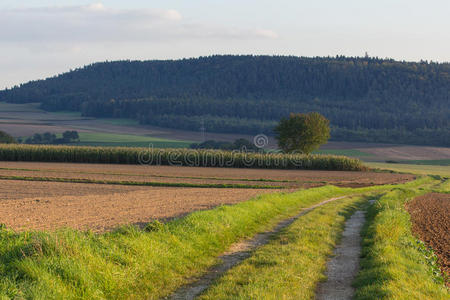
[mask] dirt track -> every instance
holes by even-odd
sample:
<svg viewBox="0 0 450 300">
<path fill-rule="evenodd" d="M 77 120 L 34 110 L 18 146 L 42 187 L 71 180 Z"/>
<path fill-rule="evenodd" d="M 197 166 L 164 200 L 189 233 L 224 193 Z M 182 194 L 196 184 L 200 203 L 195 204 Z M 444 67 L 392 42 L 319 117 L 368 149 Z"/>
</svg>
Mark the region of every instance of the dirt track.
<svg viewBox="0 0 450 300">
<path fill-rule="evenodd" d="M 417 198 L 408 203 L 407 208 L 411 216 L 413 224 L 413 232 L 418 235 L 420 239 L 432 247 L 439 259 L 443 272 L 450 276 L 450 194 L 431 193 Z M 450 286 L 450 282 L 446 282 L 448 286 Z"/>
</svg>

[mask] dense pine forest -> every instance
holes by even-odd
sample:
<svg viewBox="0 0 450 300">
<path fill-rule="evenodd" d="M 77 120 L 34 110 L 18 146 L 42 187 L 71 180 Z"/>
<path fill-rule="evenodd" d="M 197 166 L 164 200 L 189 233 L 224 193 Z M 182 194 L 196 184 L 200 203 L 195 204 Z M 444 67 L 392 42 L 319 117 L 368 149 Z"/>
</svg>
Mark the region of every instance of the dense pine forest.
<svg viewBox="0 0 450 300">
<path fill-rule="evenodd" d="M 331 120 L 333 140 L 348 141 L 382 142 L 450 146 L 450 63 L 404 62 L 374 58 L 326 57 L 319 58 L 264 56 L 212 56 L 193 59 L 158 61 L 121 61 L 97 63 L 44 80 L 34 81 L 0 92 L 0 100 L 15 103 L 40 102 L 43 109 L 51 111 L 66 110 L 81 111 L 84 116 L 129 118 L 138 119 L 141 123 L 167 127 L 197 130 L 203 125 L 209 132 L 246 133 L 271 133 L 277 121 L 291 112 L 303 112 L 318 111 Z"/>
</svg>

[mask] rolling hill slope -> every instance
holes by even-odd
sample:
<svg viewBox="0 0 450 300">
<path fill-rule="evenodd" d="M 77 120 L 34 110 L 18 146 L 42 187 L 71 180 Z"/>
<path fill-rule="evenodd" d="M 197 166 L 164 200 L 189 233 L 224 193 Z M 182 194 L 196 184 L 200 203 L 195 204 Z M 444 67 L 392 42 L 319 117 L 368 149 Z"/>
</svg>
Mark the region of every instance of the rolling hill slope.
<svg viewBox="0 0 450 300">
<path fill-rule="evenodd" d="M 450 63 L 404 62 L 374 58 L 325 57 L 319 58 L 264 56 L 212 56 L 191 59 L 160 61 L 121 61 L 97 63 L 44 80 L 33 81 L 10 89 L 0 91 L 0 101 L 15 103 L 42 102 L 41 107 L 51 111 L 64 110 L 81 111 L 84 116 L 132 118 L 142 123 L 165 127 L 197 130 L 203 124 L 209 132 L 240 133 L 270 133 L 276 121 L 292 112 L 319 111 L 331 120 L 334 140 L 346 141 L 385 142 L 450 146 Z"/>
</svg>

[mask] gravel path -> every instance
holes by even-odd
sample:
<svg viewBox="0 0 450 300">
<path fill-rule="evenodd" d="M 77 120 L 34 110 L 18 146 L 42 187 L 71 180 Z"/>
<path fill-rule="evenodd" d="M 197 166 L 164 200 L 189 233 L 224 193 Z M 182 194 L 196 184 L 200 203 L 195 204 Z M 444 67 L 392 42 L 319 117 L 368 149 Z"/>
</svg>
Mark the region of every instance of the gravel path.
<svg viewBox="0 0 450 300">
<path fill-rule="evenodd" d="M 354 293 L 352 282 L 359 269 L 359 260 L 361 252 L 361 239 L 360 232 L 365 221 L 365 215 L 364 211 L 356 211 L 346 223 L 341 242 L 334 251 L 334 256 L 328 264 L 326 274 L 327 280 L 319 285 L 317 293 L 317 300 L 330 300 L 351 299 Z"/>
</svg>

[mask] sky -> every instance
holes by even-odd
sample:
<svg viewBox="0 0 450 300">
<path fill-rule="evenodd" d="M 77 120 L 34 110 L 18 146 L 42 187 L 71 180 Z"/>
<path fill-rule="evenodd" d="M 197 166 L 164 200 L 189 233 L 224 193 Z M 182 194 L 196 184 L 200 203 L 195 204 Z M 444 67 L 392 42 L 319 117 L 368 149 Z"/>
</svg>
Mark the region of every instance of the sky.
<svg viewBox="0 0 450 300">
<path fill-rule="evenodd" d="M 129 59 L 133 60 L 172 59 L 222 54 L 288 55 L 303 56 L 364 56 L 366 52 L 371 56 L 401 60 L 450 62 L 450 1 L 446 0 L 314 0 L 270 0 L 182 0 L 112 0 L 96 1 L 68 0 L 64 1 L 48 0 L 0 0 L 0 89 L 59 74 L 98 61 Z"/>
</svg>

